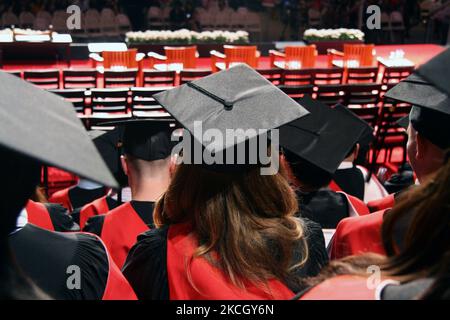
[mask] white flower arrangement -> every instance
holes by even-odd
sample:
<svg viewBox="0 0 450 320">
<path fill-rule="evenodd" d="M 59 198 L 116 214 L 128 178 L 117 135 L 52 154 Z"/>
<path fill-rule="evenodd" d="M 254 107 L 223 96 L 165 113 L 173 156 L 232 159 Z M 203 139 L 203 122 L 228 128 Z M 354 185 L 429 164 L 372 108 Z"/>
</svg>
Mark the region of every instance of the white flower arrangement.
<svg viewBox="0 0 450 320">
<path fill-rule="evenodd" d="M 365 34 L 361 30 L 357 29 L 349 29 L 341 28 L 339 29 L 308 29 L 305 31 L 303 36 L 304 40 L 311 41 L 348 40 L 356 40 L 363 41 Z"/>
<path fill-rule="evenodd" d="M 133 32 L 128 32 L 126 35 L 126 40 L 128 43 L 163 44 L 168 44 L 172 43 L 181 44 L 214 43 L 227 43 L 232 44 L 245 43 L 249 43 L 249 34 L 245 31 L 240 31 L 234 32 L 217 30 L 213 31 L 196 32 L 184 29 L 174 31 L 164 30 L 152 30 Z"/>
<path fill-rule="evenodd" d="M 5 28 L 7 29 L 0 30 L 0 34 L 9 34 L 32 35 L 36 35 L 49 34 L 50 32 L 49 30 L 41 31 L 39 30 L 27 29 L 13 28 L 15 29 Z"/>
</svg>

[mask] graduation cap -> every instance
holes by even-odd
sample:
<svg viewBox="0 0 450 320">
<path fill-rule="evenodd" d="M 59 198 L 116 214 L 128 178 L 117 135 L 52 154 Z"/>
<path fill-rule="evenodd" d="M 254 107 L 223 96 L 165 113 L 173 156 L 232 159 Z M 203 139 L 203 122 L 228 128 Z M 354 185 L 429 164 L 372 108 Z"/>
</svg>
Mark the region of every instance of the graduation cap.
<svg viewBox="0 0 450 320">
<path fill-rule="evenodd" d="M 118 181 L 118 177 L 122 171 L 118 155 L 118 151 L 120 147 L 121 141 L 121 132 L 116 128 L 112 130 L 90 130 L 88 133 L 101 156 L 111 172 L 115 177 Z"/>
<path fill-rule="evenodd" d="M 165 119 L 150 118 L 146 119 L 134 119 L 115 121 L 104 123 L 107 126 L 116 126 L 118 131 L 120 143 L 124 153 L 132 156 L 136 158 L 148 161 L 152 161 L 164 159 L 170 156 L 174 145 L 171 139 L 171 134 L 175 127 L 175 121 L 171 119 Z"/>
<path fill-rule="evenodd" d="M 448 77 L 450 74 L 450 48 L 448 48 L 438 55 L 433 58 L 425 64 L 420 67 L 417 71 L 418 74 L 432 84 L 437 88 L 443 92 L 450 96 L 450 83 Z"/>
<path fill-rule="evenodd" d="M 386 92 L 385 97 L 420 107 L 446 113 L 450 113 L 450 97 L 431 83 L 427 81 L 419 75 L 413 73 L 407 78 L 399 83 L 388 91 Z M 440 72 L 437 69 L 436 72 Z"/>
<path fill-rule="evenodd" d="M 373 127 L 369 125 L 366 121 L 362 119 L 349 109 L 343 105 L 339 104 L 337 104 L 333 109 L 336 111 L 341 112 L 346 114 L 346 116 L 350 115 L 353 116 L 354 120 L 360 122 L 360 123 L 364 128 L 357 141 L 361 146 L 368 146 L 374 139 L 375 138 L 373 133 L 374 131 Z"/>
<path fill-rule="evenodd" d="M 387 92 L 385 96 L 392 99 L 409 103 L 413 105 L 409 116 L 409 120 L 413 128 L 423 136 L 440 148 L 445 149 L 450 147 L 450 97 L 448 93 L 447 83 L 443 84 L 441 83 L 447 74 L 445 71 L 449 68 L 450 62 L 450 54 L 447 50 L 419 68 L 417 74 L 413 74 Z"/>
<path fill-rule="evenodd" d="M 0 94 L 1 98 L 0 105 L 0 145 L 8 150 L 38 161 L 44 164 L 58 167 L 107 186 L 116 186 L 115 181 L 78 118 L 72 105 L 59 97 L 7 73 L 0 71 Z"/>
<path fill-rule="evenodd" d="M 367 125 L 359 119 L 349 110 L 342 106 L 334 109 L 322 103 L 307 96 L 299 100 L 300 104 L 310 111 L 309 115 L 295 120 L 281 127 L 280 128 L 280 146 L 302 159 L 327 172 L 333 174 L 345 158 L 367 129 Z"/>
<path fill-rule="evenodd" d="M 305 109 L 262 76 L 250 67 L 242 64 L 164 92 L 159 93 L 153 96 L 190 134 L 194 144 L 201 145 L 201 151 L 213 155 L 219 155 L 224 161 L 217 160 L 207 163 L 204 156 L 200 160 L 202 164 L 222 166 L 212 168 L 219 170 L 227 170 L 232 167 L 239 169 L 239 166 L 229 166 L 236 163 L 234 158 L 232 164 L 226 154 L 232 148 L 236 148 L 243 143 L 247 144 L 251 141 L 256 140 L 270 130 L 281 126 L 308 113 Z M 222 141 L 211 143 L 210 139 L 204 138 L 206 132 L 214 132 L 222 135 Z M 231 129 L 235 138 L 231 139 L 224 138 L 230 135 Z M 247 156 L 243 164 L 249 164 Z M 197 129 L 201 126 L 201 132 Z M 228 166 L 227 168 L 220 165 Z"/>
<path fill-rule="evenodd" d="M 398 125 L 406 130 L 408 129 L 409 123 L 409 115 L 408 115 L 406 116 L 405 116 L 399 119 L 397 122 Z"/>
</svg>

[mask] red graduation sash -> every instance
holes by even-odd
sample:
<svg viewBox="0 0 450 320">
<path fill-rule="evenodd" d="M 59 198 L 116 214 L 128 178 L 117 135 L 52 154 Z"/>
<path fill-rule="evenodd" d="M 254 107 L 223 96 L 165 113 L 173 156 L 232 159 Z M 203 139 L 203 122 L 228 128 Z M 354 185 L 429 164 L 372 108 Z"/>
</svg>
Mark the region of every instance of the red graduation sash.
<svg viewBox="0 0 450 320">
<path fill-rule="evenodd" d="M 132 246 L 136 243 L 138 235 L 150 229 L 149 228 L 132 207 L 131 203 L 128 202 L 114 209 L 104 216 L 104 221 L 101 233 L 101 237 L 109 251 L 113 260 L 120 268 L 124 265 L 127 256 Z"/>
<path fill-rule="evenodd" d="M 384 214 L 389 210 L 384 210 L 364 216 L 349 218 L 342 220 L 338 225 L 332 241 L 330 245 L 330 259 L 339 259 L 348 256 L 361 254 L 369 252 L 385 255 L 386 254 L 382 243 L 381 234 L 381 230 Z"/>
<path fill-rule="evenodd" d="M 80 216 L 79 220 L 80 224 L 80 228 L 83 229 L 88 219 L 94 216 L 108 213 L 109 209 L 108 205 L 107 200 L 106 201 L 107 196 L 104 196 L 98 199 L 97 199 L 90 203 L 85 205 L 80 211 Z"/>
<path fill-rule="evenodd" d="M 368 202 L 367 206 L 369 207 L 370 212 L 376 212 L 378 211 L 392 208 L 395 204 L 395 199 L 394 194 L 391 194 L 381 199 Z"/>
<path fill-rule="evenodd" d="M 170 226 L 168 231 L 167 246 L 167 269 L 170 297 L 171 300 L 246 300 L 275 299 L 289 299 L 294 296 L 293 292 L 285 285 L 280 281 L 274 279 L 269 281 L 268 286 L 268 291 L 250 284 L 246 284 L 246 290 L 234 286 L 223 273 L 221 270 L 213 266 L 204 258 L 196 258 L 191 261 L 196 247 L 196 241 L 191 233 L 191 228 L 189 224 L 176 224 Z M 188 275 L 187 268 L 189 260 L 190 262 Z"/>
<path fill-rule="evenodd" d="M 70 188 L 66 188 L 64 189 L 56 192 L 50 196 L 49 201 L 49 202 L 53 203 L 60 204 L 64 207 L 70 211 L 74 211 L 73 210 L 72 204 L 70 200 L 69 193 Z"/>
<path fill-rule="evenodd" d="M 36 202 L 29 200 L 25 208 L 27 213 L 28 218 L 28 222 L 46 230 L 54 231 L 55 230 L 47 208 L 41 203 Z"/>
</svg>

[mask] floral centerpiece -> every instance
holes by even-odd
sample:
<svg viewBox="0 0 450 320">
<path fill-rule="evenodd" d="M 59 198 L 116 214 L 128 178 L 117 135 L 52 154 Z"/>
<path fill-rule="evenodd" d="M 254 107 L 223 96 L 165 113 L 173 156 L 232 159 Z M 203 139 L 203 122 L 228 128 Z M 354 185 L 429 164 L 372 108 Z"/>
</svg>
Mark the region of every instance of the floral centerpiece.
<svg viewBox="0 0 450 320">
<path fill-rule="evenodd" d="M 341 28 L 339 29 L 308 29 L 304 32 L 303 39 L 309 41 L 325 41 L 346 40 L 356 40 L 363 41 L 365 35 L 361 30 L 357 29 L 349 29 Z"/>
<path fill-rule="evenodd" d="M 240 44 L 245 44 L 249 42 L 249 34 L 245 31 L 238 31 L 234 32 L 217 30 L 213 31 L 196 32 L 185 29 L 173 31 L 163 30 L 153 30 L 133 32 L 128 32 L 126 35 L 126 41 L 131 44 L 212 44 L 217 43 Z"/>
</svg>

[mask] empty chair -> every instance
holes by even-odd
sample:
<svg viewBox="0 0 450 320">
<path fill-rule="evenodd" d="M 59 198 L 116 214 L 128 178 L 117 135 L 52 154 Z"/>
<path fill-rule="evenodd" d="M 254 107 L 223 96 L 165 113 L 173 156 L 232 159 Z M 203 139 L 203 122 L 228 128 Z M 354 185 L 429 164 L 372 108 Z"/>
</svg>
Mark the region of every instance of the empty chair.
<svg viewBox="0 0 450 320">
<path fill-rule="evenodd" d="M 407 135 L 404 129 L 400 128 L 397 121 L 410 113 L 411 106 L 398 106 L 394 108 L 390 107 L 383 107 L 380 109 L 380 113 L 374 146 L 375 150 L 374 155 L 374 159 L 377 159 L 380 152 L 383 148 L 385 150 L 384 157 L 384 162 L 391 160 L 392 150 L 399 147 L 402 148 L 403 162 L 406 162 L 407 151 L 406 153 Z"/>
<path fill-rule="evenodd" d="M 114 88 L 112 89 L 93 89 L 90 91 L 91 99 L 91 103 L 92 113 L 127 113 L 128 103 L 128 96 L 129 88 Z"/>
<path fill-rule="evenodd" d="M 137 52 L 137 49 L 129 49 L 126 51 L 104 51 L 102 54 L 102 59 L 103 65 L 105 69 L 118 68 L 124 69 L 131 68 L 140 68 L 140 64 L 145 55 Z"/>
<path fill-rule="evenodd" d="M 231 16 L 234 13 L 232 9 L 230 13 L 230 10 L 222 10 L 217 13 L 214 20 L 215 24 L 215 28 L 221 30 L 225 30 L 229 29 L 230 26 Z"/>
<path fill-rule="evenodd" d="M 384 70 L 381 82 L 382 84 L 386 84 L 397 83 L 403 80 L 409 76 L 414 70 L 414 66 L 398 67 L 388 67 L 386 66 Z"/>
<path fill-rule="evenodd" d="M 76 112 L 83 113 L 86 107 L 86 97 L 85 90 L 83 89 L 56 89 L 54 90 L 49 90 L 49 91 L 62 97 L 66 100 L 72 103 L 76 111 Z"/>
<path fill-rule="evenodd" d="M 138 69 L 117 70 L 111 69 L 104 69 L 104 88 L 117 87 L 130 87 L 137 86 L 138 73 Z"/>
<path fill-rule="evenodd" d="M 152 6 L 148 9 L 147 16 L 147 26 L 152 29 L 160 29 L 163 25 L 162 15 L 162 11 L 159 7 L 153 6 Z"/>
<path fill-rule="evenodd" d="M 119 30 L 119 31 L 122 35 L 131 30 L 131 23 L 128 16 L 124 14 L 118 14 L 116 18 Z"/>
<path fill-rule="evenodd" d="M 5 28 L 19 25 L 19 19 L 14 13 L 10 12 L 4 12 L 2 16 L 2 26 Z"/>
<path fill-rule="evenodd" d="M 36 18 L 34 21 L 33 27 L 35 30 L 39 30 L 43 31 L 48 30 L 51 22 L 52 21 L 42 17 L 36 17 Z"/>
<path fill-rule="evenodd" d="M 316 85 L 329 84 L 341 84 L 343 81 L 344 69 L 339 67 L 334 67 L 330 68 L 316 68 L 314 71 L 314 84 Z"/>
<path fill-rule="evenodd" d="M 180 80 L 180 85 L 189 82 L 202 78 L 211 74 L 211 70 L 206 70 L 190 69 L 186 69 L 181 71 L 180 72 L 179 76 Z"/>
<path fill-rule="evenodd" d="M 405 29 L 402 12 L 396 11 L 392 11 L 390 15 L 390 23 L 391 37 L 391 41 L 397 41 L 397 39 L 402 42 L 404 41 L 403 32 L 404 34 Z M 397 38 L 395 33 L 397 32 L 398 36 Z"/>
<path fill-rule="evenodd" d="M 101 31 L 100 16 L 99 14 L 95 14 L 93 10 L 91 14 L 86 13 L 86 14 L 83 20 L 84 20 L 84 29 L 86 33 L 89 37 L 98 37 L 102 35 Z"/>
<path fill-rule="evenodd" d="M 35 17 L 31 12 L 27 11 L 22 11 L 19 17 L 20 27 L 25 29 L 32 28 L 34 23 Z"/>
<path fill-rule="evenodd" d="M 308 25 L 310 28 L 314 27 L 318 27 L 322 24 L 321 17 L 322 15 L 320 11 L 315 8 L 310 8 L 308 11 Z"/>
<path fill-rule="evenodd" d="M 131 109 L 134 113 L 134 111 L 148 111 L 163 110 L 162 106 L 153 98 L 153 95 L 166 90 L 171 89 L 171 87 L 156 87 L 138 88 L 134 87 L 136 88 L 131 88 L 131 98 L 132 96 L 131 105 Z"/>
<path fill-rule="evenodd" d="M 36 18 L 41 18 L 46 20 L 51 21 L 52 17 L 52 16 L 48 11 L 42 10 L 40 11 L 36 14 Z"/>
<path fill-rule="evenodd" d="M 345 96 L 347 85 L 339 84 L 329 84 L 325 85 L 318 85 L 316 93 L 316 99 L 330 106 L 335 105 L 339 103 L 344 104 L 345 102 Z"/>
<path fill-rule="evenodd" d="M 120 35 L 118 25 L 115 15 L 103 14 L 101 15 L 100 24 L 100 29 L 103 36 L 116 36 Z"/>
<path fill-rule="evenodd" d="M 312 85 L 291 86 L 290 86 L 282 85 L 277 87 L 290 97 L 294 99 L 297 99 L 302 97 L 306 94 L 312 96 L 314 92 L 314 86 Z"/>
<path fill-rule="evenodd" d="M 196 69 L 198 54 L 196 46 L 176 47 L 164 46 L 165 56 L 158 54 L 154 52 L 149 52 L 148 55 L 150 59 L 150 66 L 156 69 L 161 70 L 173 70 L 192 69 Z M 156 63 L 159 62 L 160 64 Z"/>
<path fill-rule="evenodd" d="M 257 68 L 260 55 L 260 52 L 258 51 L 256 46 L 244 46 L 224 45 L 224 54 L 214 50 L 210 52 L 211 58 L 211 67 L 213 71 L 222 70 L 227 69 L 232 66 L 239 63 L 244 63 L 250 66 L 250 67 Z M 219 59 L 224 60 L 223 64 L 218 62 Z"/>
<path fill-rule="evenodd" d="M 378 75 L 378 67 L 358 67 L 354 68 L 351 67 L 347 68 L 346 78 L 346 82 L 349 83 L 362 83 L 360 82 L 368 83 L 372 83 L 376 82 Z"/>
<path fill-rule="evenodd" d="M 143 73 L 143 86 L 175 86 L 176 84 L 176 72 L 174 71 L 168 71 L 148 70 L 144 70 Z"/>
<path fill-rule="evenodd" d="M 93 88 L 97 87 L 97 83 L 98 73 L 96 69 L 83 69 L 75 70 L 71 69 L 67 69 L 62 71 L 63 83 L 63 88 Z"/>
<path fill-rule="evenodd" d="M 373 66 L 375 59 L 375 48 L 373 44 L 343 44 L 343 52 L 338 51 L 334 49 L 327 49 L 328 55 L 329 67 L 336 63 L 333 59 L 336 56 L 340 58 L 342 62 L 342 67 L 360 67 Z"/>
<path fill-rule="evenodd" d="M 68 31 L 67 24 L 67 18 L 64 16 L 59 15 L 55 15 L 52 19 L 51 23 L 53 27 L 53 30 L 57 32 L 66 32 Z"/>
<path fill-rule="evenodd" d="M 376 106 L 380 100 L 381 84 L 351 84 L 347 86 L 346 97 L 346 105 L 350 106 L 369 107 Z"/>
<path fill-rule="evenodd" d="M 28 70 L 24 71 L 23 76 L 25 80 L 31 83 L 44 89 L 58 89 L 60 86 L 60 74 L 59 70 L 55 69 L 51 69 L 47 70 Z"/>
<path fill-rule="evenodd" d="M 314 83 L 315 71 L 314 69 L 284 69 L 282 75 L 282 84 L 285 85 L 309 85 Z"/>
<path fill-rule="evenodd" d="M 273 68 L 271 69 L 257 69 L 256 71 L 259 73 L 275 85 L 280 85 L 282 84 L 283 70 L 278 68 Z"/>
<path fill-rule="evenodd" d="M 269 50 L 270 62 L 271 66 L 275 68 L 275 66 L 287 69 L 314 68 L 316 62 L 317 54 L 316 45 L 311 45 L 307 46 L 286 46 L 283 53 L 276 50 Z M 277 59 L 283 60 L 277 63 Z"/>
</svg>

